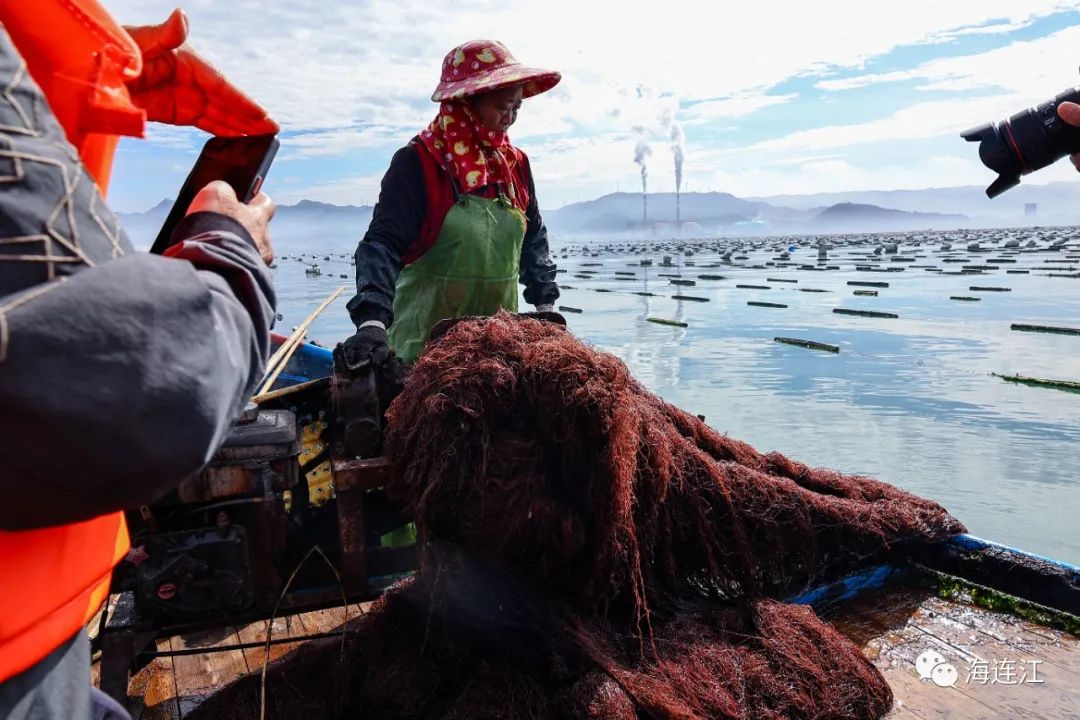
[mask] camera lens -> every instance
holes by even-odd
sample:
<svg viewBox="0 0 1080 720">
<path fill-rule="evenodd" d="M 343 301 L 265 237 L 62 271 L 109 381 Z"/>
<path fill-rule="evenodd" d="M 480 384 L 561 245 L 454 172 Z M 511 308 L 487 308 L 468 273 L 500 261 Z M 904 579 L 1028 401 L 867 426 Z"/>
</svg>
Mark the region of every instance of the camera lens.
<svg viewBox="0 0 1080 720">
<path fill-rule="evenodd" d="M 1023 159 L 1014 150 L 1011 143 L 1005 137 L 1008 127 L 1006 122 L 998 124 L 987 124 L 968 131 L 961 136 L 967 141 L 979 141 L 979 156 L 984 165 L 1000 175 L 986 191 L 988 196 L 992 198 L 1018 184 L 1023 170 L 1021 163 Z"/>
<path fill-rule="evenodd" d="M 983 125 L 962 134 L 965 140 L 980 142 L 979 153 L 982 163 L 1000 175 L 987 189 L 987 195 L 992 198 L 1019 183 L 1021 175 L 1046 167 L 1064 156 L 1080 151 L 1080 129 L 1064 123 L 1057 114 L 1058 106 L 1065 101 L 1080 102 L 1080 88 L 1073 88 L 1038 106 L 1018 113 L 999 123 Z"/>
</svg>

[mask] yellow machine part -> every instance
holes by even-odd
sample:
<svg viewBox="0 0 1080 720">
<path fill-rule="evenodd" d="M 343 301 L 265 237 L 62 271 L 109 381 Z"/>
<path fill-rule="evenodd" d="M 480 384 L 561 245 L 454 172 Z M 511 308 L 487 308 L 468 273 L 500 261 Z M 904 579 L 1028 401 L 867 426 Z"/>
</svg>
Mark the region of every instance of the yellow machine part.
<svg viewBox="0 0 1080 720">
<path fill-rule="evenodd" d="M 309 503 L 313 506 L 318 506 L 335 497 L 335 493 L 330 460 L 326 460 L 305 473 L 309 496 Z M 302 427 L 300 462 L 302 466 L 318 456 L 325 450 L 326 446 L 323 436 L 328 424 L 321 419 Z"/>
</svg>

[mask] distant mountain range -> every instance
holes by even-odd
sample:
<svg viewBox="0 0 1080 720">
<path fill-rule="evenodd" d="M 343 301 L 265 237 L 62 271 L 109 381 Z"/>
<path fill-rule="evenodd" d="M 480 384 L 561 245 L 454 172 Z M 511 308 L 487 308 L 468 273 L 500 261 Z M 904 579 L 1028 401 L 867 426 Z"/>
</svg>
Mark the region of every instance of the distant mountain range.
<svg viewBox="0 0 1080 720">
<path fill-rule="evenodd" d="M 797 209 L 823 208 L 843 202 L 870 204 L 892 209 L 929 213 L 960 213 L 975 219 L 1005 221 L 1021 220 L 1025 218 L 1025 205 L 1031 203 L 1037 204 L 1037 216 L 1028 220 L 1059 223 L 1080 221 L 1080 181 L 1074 182 L 1057 182 L 1041 185 L 1023 183 L 993 200 L 986 197 L 984 186 L 961 186 L 913 190 L 863 191 L 762 196 L 747 199 Z"/>
<path fill-rule="evenodd" d="M 808 224 L 808 228 L 818 233 L 837 233 L 860 232 L 867 227 L 886 228 L 890 230 L 914 230 L 930 228 L 942 229 L 962 227 L 969 223 L 969 217 L 960 214 L 923 213 L 884 208 L 874 205 L 844 202 L 833 205 L 817 213 Z"/>
<path fill-rule="evenodd" d="M 332 239 L 340 246 L 343 240 L 354 244 L 361 239 L 371 219 L 373 208 L 369 206 L 341 206 L 307 200 L 303 200 L 294 205 L 278 205 L 271 227 L 271 233 L 279 252 L 327 247 L 320 239 Z M 145 249 L 152 245 L 174 202 L 167 198 L 144 213 L 120 213 L 121 222 L 131 241 L 138 247 Z"/>
<path fill-rule="evenodd" d="M 863 191 L 741 198 L 725 192 L 685 193 L 677 198 L 684 234 L 782 234 L 899 231 L 969 227 L 1080 224 L 1080 183 L 1061 182 L 1044 185 L 1022 185 L 991 201 L 981 187 L 973 186 L 891 191 Z M 281 253 L 325 247 L 330 238 L 338 247 L 360 241 L 372 217 L 372 206 L 341 206 L 307 200 L 291 205 L 279 205 L 271 230 Z M 643 226 L 643 206 L 641 193 L 616 193 L 542 212 L 552 235 L 639 234 Z M 121 214 L 123 225 L 136 246 L 146 248 L 151 244 L 173 203 L 167 199 L 144 213 Z M 676 197 L 674 193 L 654 193 L 647 196 L 647 226 L 655 233 L 676 234 Z M 1035 214 L 1027 214 L 1027 204 L 1035 204 Z"/>
</svg>

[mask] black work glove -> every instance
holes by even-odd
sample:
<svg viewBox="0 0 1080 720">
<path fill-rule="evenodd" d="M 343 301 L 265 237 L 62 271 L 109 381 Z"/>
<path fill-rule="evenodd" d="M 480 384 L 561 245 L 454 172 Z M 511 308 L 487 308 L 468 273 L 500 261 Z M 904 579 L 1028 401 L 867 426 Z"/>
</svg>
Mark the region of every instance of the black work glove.
<svg viewBox="0 0 1080 720">
<path fill-rule="evenodd" d="M 533 312 L 526 312 L 516 313 L 517 317 L 530 318 L 549 322 L 566 327 L 567 323 L 565 317 L 560 313 L 555 311 L 543 310 L 538 309 Z"/>
<path fill-rule="evenodd" d="M 384 363 L 389 355 L 388 335 L 385 329 L 377 325 L 367 325 L 357 330 L 355 334 L 343 342 L 338 344 L 333 352 L 334 363 L 336 369 L 343 372 L 358 369 L 368 363 L 378 366 Z"/>
</svg>

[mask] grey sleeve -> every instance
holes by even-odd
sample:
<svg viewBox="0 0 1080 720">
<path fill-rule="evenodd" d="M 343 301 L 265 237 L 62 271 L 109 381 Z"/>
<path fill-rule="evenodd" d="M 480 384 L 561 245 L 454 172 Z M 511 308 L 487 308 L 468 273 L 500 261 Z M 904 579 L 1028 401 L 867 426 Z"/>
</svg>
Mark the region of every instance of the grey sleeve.
<svg viewBox="0 0 1080 720">
<path fill-rule="evenodd" d="M 269 351 L 269 331 L 276 309 L 270 274 L 243 228 L 228 218 L 208 212 L 189 216 L 174 235 L 186 239 L 171 249 L 169 258 L 133 253 L 0 300 L 0 529 L 15 530 L 71 522 L 151 502 L 208 462 L 260 377 Z"/>
</svg>

